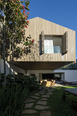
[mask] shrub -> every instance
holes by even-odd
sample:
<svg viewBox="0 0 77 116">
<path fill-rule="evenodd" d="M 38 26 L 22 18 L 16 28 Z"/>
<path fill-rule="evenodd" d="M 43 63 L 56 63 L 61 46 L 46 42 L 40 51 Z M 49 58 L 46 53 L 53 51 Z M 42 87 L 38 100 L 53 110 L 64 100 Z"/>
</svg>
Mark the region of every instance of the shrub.
<svg viewBox="0 0 77 116">
<path fill-rule="evenodd" d="M 26 97 L 28 93 L 28 89 L 26 88 L 23 89 L 23 91 L 21 85 L 15 84 L 16 85 L 12 84 L 10 87 L 10 89 L 8 85 L 5 89 L 4 87 L 0 89 L 0 106 L 1 104 L 0 111 L 0 116 L 18 116 L 19 115 L 24 103 L 25 97 Z"/>
<path fill-rule="evenodd" d="M 33 91 L 38 89 L 39 88 L 39 84 L 37 83 L 36 78 L 35 76 L 29 77 L 31 76 L 15 76 L 15 80 L 14 82 L 13 75 L 9 75 L 6 77 L 7 79 L 6 87 L 5 87 L 2 85 L 0 89 L 0 116 L 19 116 L 21 112 L 24 105 L 24 102 L 29 93 L 29 92 L 33 92 Z M 4 79 L 4 75 L 2 73 L 1 78 L 0 84 L 1 83 L 3 83 Z"/>
</svg>

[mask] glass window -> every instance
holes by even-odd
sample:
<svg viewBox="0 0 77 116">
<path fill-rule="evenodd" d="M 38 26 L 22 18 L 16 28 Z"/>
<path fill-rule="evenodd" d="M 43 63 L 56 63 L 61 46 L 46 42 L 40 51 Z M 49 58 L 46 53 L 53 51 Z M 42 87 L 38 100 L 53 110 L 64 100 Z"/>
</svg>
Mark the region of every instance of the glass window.
<svg viewBox="0 0 77 116">
<path fill-rule="evenodd" d="M 61 47 L 59 46 L 54 46 L 54 53 L 61 53 Z"/>
<path fill-rule="evenodd" d="M 48 37 L 46 36 L 44 39 L 44 53 L 61 53 L 62 49 L 61 51 L 62 42 L 62 38 L 58 37 L 59 38 L 55 37 L 50 37 L 52 36 Z"/>
<path fill-rule="evenodd" d="M 53 45 L 53 40 L 44 40 L 44 53 L 53 53 L 54 52 Z"/>
</svg>

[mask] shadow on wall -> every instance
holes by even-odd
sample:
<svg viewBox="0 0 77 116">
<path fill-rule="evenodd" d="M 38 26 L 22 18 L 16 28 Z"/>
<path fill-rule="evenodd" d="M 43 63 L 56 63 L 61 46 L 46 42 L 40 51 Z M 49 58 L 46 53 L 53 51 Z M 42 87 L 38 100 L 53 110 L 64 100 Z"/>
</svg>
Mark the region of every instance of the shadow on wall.
<svg viewBox="0 0 77 116">
<path fill-rule="evenodd" d="M 6 74 L 7 76 L 10 72 L 11 70 L 11 74 L 13 74 L 14 71 L 15 74 L 20 73 L 25 74 L 26 73 L 25 70 L 22 69 L 14 65 L 11 66 L 12 68 L 10 70 L 10 65 L 9 64 L 6 60 Z M 0 73 L 4 73 L 4 60 L 2 58 L 0 61 Z"/>
<path fill-rule="evenodd" d="M 11 70 L 11 74 L 13 74 L 13 69 L 10 69 L 10 66 L 8 62 L 7 61 L 5 62 L 6 66 L 6 75 L 8 75 Z M 0 73 L 4 73 L 4 60 L 2 59 L 0 59 Z"/>
</svg>

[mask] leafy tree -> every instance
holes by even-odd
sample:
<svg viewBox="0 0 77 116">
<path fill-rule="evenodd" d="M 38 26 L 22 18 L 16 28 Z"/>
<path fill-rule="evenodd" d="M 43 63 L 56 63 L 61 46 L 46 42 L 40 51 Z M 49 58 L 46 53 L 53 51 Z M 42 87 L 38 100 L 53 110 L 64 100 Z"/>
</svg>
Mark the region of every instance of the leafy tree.
<svg viewBox="0 0 77 116">
<path fill-rule="evenodd" d="M 0 0 L 0 22 L 2 23 L 3 27 L 3 29 L 1 33 L 2 33 L 3 37 L 4 38 L 1 38 L 3 45 L 2 43 L 3 47 L 3 51 L 4 65 L 4 72 L 6 76 L 6 71 L 5 62 L 6 59 L 5 58 L 9 53 L 10 57 L 10 61 L 12 60 L 13 62 L 14 56 L 14 51 L 16 51 L 15 53 L 17 52 L 18 54 L 17 49 L 19 48 L 15 49 L 16 48 L 15 46 L 16 44 L 21 42 L 23 39 L 24 41 L 23 43 L 22 41 L 24 48 L 26 48 L 27 45 L 30 49 L 30 45 L 33 44 L 34 40 L 29 40 L 31 37 L 30 36 L 25 38 L 25 28 L 27 28 L 29 24 L 29 21 L 27 20 L 29 15 L 29 7 L 28 9 L 30 2 L 29 0 Z M 24 52 L 25 49 L 21 50 L 19 51 Z M 5 54 L 5 48 L 7 52 Z M 6 77 L 5 78 L 5 84 L 6 82 Z M 9 43 L 9 44 L 6 43 L 10 42 Z M 10 47 L 10 51 L 9 49 Z"/>
</svg>

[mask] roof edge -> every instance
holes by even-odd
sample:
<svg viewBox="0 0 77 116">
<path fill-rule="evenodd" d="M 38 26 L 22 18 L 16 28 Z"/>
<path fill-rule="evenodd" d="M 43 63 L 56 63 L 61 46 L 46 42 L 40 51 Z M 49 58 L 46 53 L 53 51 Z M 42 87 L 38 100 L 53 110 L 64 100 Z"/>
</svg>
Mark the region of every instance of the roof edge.
<svg viewBox="0 0 77 116">
<path fill-rule="evenodd" d="M 41 18 L 39 19 L 46 20 L 47 21 L 55 24 L 63 27 L 71 30 L 75 32 L 77 31 L 74 30 L 69 28 L 56 23 L 50 21 L 46 19 L 39 17 L 35 17 L 28 20 L 32 20 L 36 18 Z"/>
</svg>

